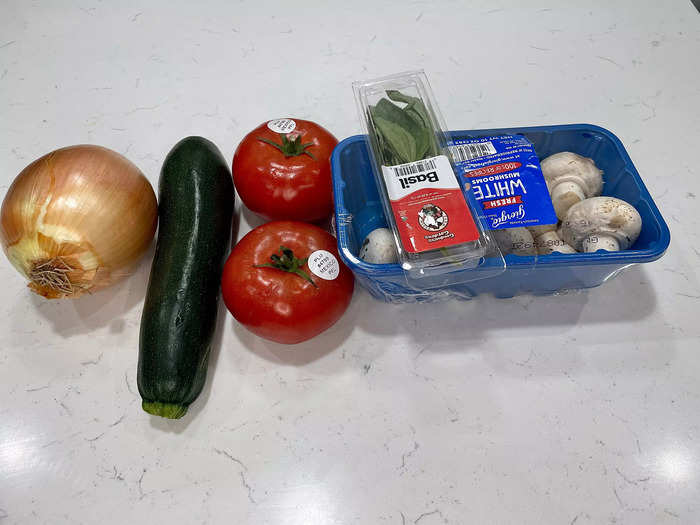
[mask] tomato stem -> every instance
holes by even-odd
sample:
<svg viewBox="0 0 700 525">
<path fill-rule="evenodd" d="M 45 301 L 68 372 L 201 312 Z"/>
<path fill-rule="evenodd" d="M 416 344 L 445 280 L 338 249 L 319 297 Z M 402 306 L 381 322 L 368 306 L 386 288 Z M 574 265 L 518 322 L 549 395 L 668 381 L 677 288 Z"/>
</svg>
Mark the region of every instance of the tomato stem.
<svg viewBox="0 0 700 525">
<path fill-rule="evenodd" d="M 314 145 L 313 142 L 306 143 L 302 143 L 300 134 L 293 135 L 291 141 L 286 134 L 279 134 L 281 138 L 281 144 L 265 138 L 258 137 L 259 140 L 274 147 L 284 154 L 286 158 L 305 154 L 315 160 L 316 160 L 313 154 L 306 149 Z"/>
<path fill-rule="evenodd" d="M 292 250 L 283 246 L 280 246 L 280 254 L 274 253 L 270 256 L 272 262 L 258 265 L 254 265 L 254 267 L 259 268 L 263 267 L 277 269 L 298 275 L 310 283 L 316 288 L 318 287 L 311 277 L 303 270 L 301 269 L 306 263 L 309 258 L 300 259 L 294 256 Z"/>
</svg>

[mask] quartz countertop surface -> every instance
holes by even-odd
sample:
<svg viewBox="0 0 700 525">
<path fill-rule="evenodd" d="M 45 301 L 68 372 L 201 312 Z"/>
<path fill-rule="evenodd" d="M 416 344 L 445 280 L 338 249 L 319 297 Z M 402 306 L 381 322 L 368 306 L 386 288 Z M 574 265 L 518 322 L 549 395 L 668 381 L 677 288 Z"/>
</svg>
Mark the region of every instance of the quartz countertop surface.
<svg viewBox="0 0 700 525">
<path fill-rule="evenodd" d="M 598 288 L 546 297 L 479 298 L 428 305 L 387 305 L 357 287 L 349 311 L 329 331 L 303 345 L 288 347 L 257 339 L 222 310 L 205 390 L 181 421 L 158 420 L 141 410 L 136 378 L 139 325 L 152 249 L 130 277 L 111 288 L 77 300 L 48 301 L 31 293 L 6 259 L 0 260 L 0 522 L 10 524 L 148 523 L 312 525 L 345 524 L 692 524 L 700 522 L 700 277 L 698 138 L 700 134 L 700 16 L 689 1 L 559 2 L 474 1 L 236 2 L 3 1 L 0 12 L 0 197 L 26 164 L 61 145 L 97 143 L 127 155 L 155 186 L 164 156 L 179 139 L 196 133 L 214 141 L 229 160 L 242 136 L 265 120 L 288 116 L 316 120 L 341 138 L 361 132 L 350 83 L 410 69 L 425 69 L 449 128 L 466 129 L 587 122 L 609 128 L 622 140 L 671 230 L 671 248 L 658 262 L 632 267 Z M 238 237 L 262 222 L 237 202 Z"/>
</svg>

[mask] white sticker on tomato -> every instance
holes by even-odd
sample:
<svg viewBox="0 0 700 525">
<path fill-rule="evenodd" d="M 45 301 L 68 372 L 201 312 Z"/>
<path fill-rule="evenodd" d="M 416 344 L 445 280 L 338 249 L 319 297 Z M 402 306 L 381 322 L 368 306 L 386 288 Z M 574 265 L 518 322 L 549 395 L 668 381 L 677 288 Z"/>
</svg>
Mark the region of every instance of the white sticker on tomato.
<svg viewBox="0 0 700 525">
<path fill-rule="evenodd" d="M 293 119 L 278 119 L 272 120 L 267 123 L 267 127 L 274 132 L 284 134 L 292 132 L 296 127 L 296 123 Z"/>
<path fill-rule="evenodd" d="M 311 272 L 318 277 L 325 280 L 333 280 L 338 277 L 340 270 L 339 262 L 333 254 L 325 250 L 318 250 L 313 252 L 309 255 L 307 263 Z"/>
</svg>

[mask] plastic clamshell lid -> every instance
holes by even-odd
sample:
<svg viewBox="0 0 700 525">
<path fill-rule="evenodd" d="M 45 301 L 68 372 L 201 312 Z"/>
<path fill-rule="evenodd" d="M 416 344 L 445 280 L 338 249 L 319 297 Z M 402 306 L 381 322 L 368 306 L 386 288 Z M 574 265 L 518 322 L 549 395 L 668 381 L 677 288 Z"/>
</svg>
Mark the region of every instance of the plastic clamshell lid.
<svg viewBox="0 0 700 525">
<path fill-rule="evenodd" d="M 392 230 L 399 258 L 399 266 L 412 286 L 423 288 L 445 287 L 460 282 L 486 278 L 504 271 L 505 262 L 498 247 L 491 237 L 479 213 L 478 205 L 471 194 L 463 192 L 455 174 L 447 144 L 450 139 L 424 72 L 414 71 L 353 84 L 361 122 L 365 131 L 370 162 L 368 167 L 373 175 L 378 203 L 383 211 L 387 226 Z M 423 235 L 432 242 L 435 236 L 421 220 L 413 212 L 399 218 L 395 212 L 397 201 L 390 198 L 392 189 L 383 176 L 397 165 L 396 159 L 386 159 L 385 149 L 380 146 L 379 118 L 376 114 L 377 103 L 392 104 L 400 108 L 408 107 L 409 103 L 391 96 L 392 91 L 399 92 L 405 99 L 422 102 L 429 122 L 430 133 L 434 138 L 435 147 L 429 147 L 430 153 L 408 161 L 415 164 L 425 159 L 436 159 L 435 165 L 443 162 L 449 177 L 453 178 L 455 190 L 450 194 L 452 199 L 457 198 L 456 207 L 464 210 L 463 215 L 452 218 L 449 233 L 454 239 L 464 238 L 464 242 L 455 242 L 447 235 L 443 237 L 449 245 L 440 249 L 416 248 L 416 239 L 422 241 Z M 407 230 L 421 232 L 412 239 L 413 245 L 408 245 L 407 238 L 414 233 L 407 233 L 406 221 L 415 220 L 421 225 Z M 351 191 L 356 181 L 348 179 L 346 191 Z M 438 210 L 439 214 L 447 217 L 440 208 L 432 204 L 426 204 Z M 464 270 L 480 268 L 481 272 L 469 272 Z M 471 231 L 475 233 L 461 237 L 461 233 Z M 358 185 L 358 192 L 362 193 L 362 182 Z M 449 196 L 441 202 L 451 201 Z M 438 190 L 448 194 L 450 190 Z"/>
</svg>

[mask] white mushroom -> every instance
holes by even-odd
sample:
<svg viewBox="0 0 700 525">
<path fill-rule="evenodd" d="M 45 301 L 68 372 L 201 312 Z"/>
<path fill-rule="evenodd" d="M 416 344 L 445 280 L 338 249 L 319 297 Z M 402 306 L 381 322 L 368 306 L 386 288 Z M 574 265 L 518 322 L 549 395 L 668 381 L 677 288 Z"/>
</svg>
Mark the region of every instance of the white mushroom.
<svg viewBox="0 0 700 525">
<path fill-rule="evenodd" d="M 577 252 L 574 249 L 563 241 L 556 232 L 556 224 L 545 225 L 530 227 L 528 229 L 534 238 L 534 242 L 538 254 L 543 255 L 547 255 L 556 252 L 569 254 Z"/>
<path fill-rule="evenodd" d="M 570 208 L 565 219 L 562 224 L 562 239 L 578 251 L 593 252 L 598 250 L 615 251 L 627 249 L 637 240 L 641 231 L 642 223 L 641 217 L 635 208 L 623 200 L 612 197 L 594 197 L 577 203 Z"/>
<path fill-rule="evenodd" d="M 571 254 L 577 253 L 576 250 L 559 237 L 555 231 L 551 231 L 540 236 L 536 241 L 538 254 L 542 255 L 546 255 L 554 253 Z"/>
<path fill-rule="evenodd" d="M 593 160 L 570 152 L 560 152 L 545 158 L 541 163 L 541 168 L 549 189 L 555 211 L 559 219 L 563 220 L 569 208 L 574 204 L 588 198 L 600 195 L 603 187 L 602 171 L 597 168 Z"/>
<path fill-rule="evenodd" d="M 541 225 L 528 227 L 528 229 L 532 235 L 535 239 L 540 236 L 548 232 L 556 231 L 557 224 L 547 224 L 545 225 Z"/>
<path fill-rule="evenodd" d="M 560 222 L 558 227 L 556 231 L 558 237 L 563 240 L 564 238 L 563 236 L 562 223 Z"/>
<path fill-rule="evenodd" d="M 494 230 L 490 231 L 503 254 L 512 254 L 524 256 L 536 254 L 534 240 L 531 233 L 524 227 L 511 228 Z"/>
<path fill-rule="evenodd" d="M 384 228 L 377 228 L 371 232 L 365 239 L 359 251 L 359 257 L 368 263 L 379 264 L 387 264 L 396 263 L 398 259 L 394 237 L 390 229 Z"/>
</svg>

